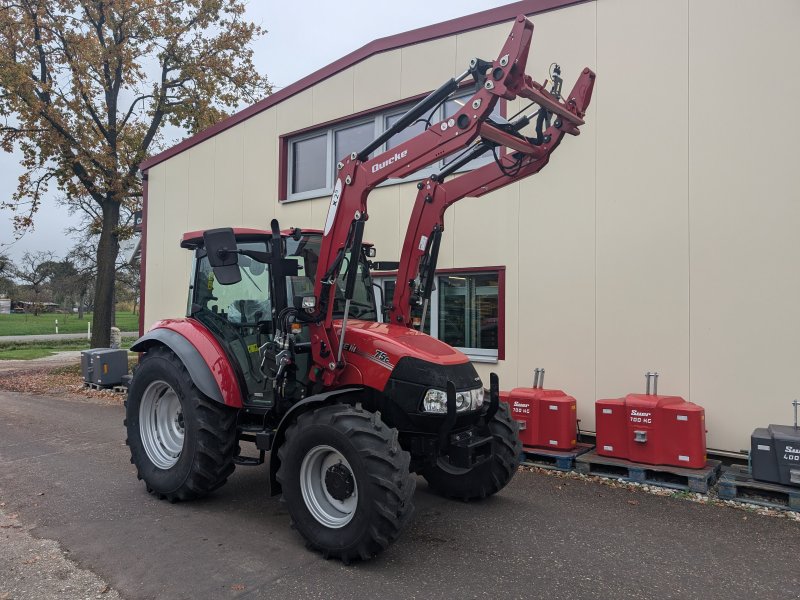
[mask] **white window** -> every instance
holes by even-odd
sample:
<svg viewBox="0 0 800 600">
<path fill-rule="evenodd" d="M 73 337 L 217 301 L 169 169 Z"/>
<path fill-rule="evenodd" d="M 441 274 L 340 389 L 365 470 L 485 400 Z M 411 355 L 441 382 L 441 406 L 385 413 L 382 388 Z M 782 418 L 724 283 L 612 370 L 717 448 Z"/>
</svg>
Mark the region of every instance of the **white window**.
<svg viewBox="0 0 800 600">
<path fill-rule="evenodd" d="M 401 108 L 378 112 L 372 115 L 289 138 L 288 147 L 286 200 L 300 200 L 325 196 L 332 193 L 337 162 L 351 153 L 359 151 L 384 131 L 396 123 L 412 105 L 408 105 Z M 471 96 L 470 92 L 447 101 L 394 136 L 373 154 L 377 154 L 396 147 L 424 131 L 429 124 L 434 124 L 456 113 Z M 405 178 L 406 181 L 424 178 L 444 167 L 446 161 L 438 161 Z M 469 170 L 483 165 L 493 160 L 492 153 L 487 154 L 469 163 L 461 171 Z M 500 103 L 498 101 L 492 114 L 499 115 Z M 387 184 L 398 183 L 401 179 L 390 179 Z M 460 153 L 456 153 L 448 159 L 452 160 Z"/>
<path fill-rule="evenodd" d="M 431 296 L 424 331 L 460 350 L 477 362 L 494 362 L 498 361 L 503 326 L 500 308 L 501 280 L 500 271 L 473 273 L 463 272 L 438 274 L 436 278 L 436 289 Z M 396 283 L 394 277 L 383 277 L 374 279 L 383 289 L 383 303 L 388 306 L 392 302 Z M 415 316 L 421 317 L 421 308 L 414 311 Z M 380 302 L 380 294 L 376 294 L 376 302 Z"/>
</svg>

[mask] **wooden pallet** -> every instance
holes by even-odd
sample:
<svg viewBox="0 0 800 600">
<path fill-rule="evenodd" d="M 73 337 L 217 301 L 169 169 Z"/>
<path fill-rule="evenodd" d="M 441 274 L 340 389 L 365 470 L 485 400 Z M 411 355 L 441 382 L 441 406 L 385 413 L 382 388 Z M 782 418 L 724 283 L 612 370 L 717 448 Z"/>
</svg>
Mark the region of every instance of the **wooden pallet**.
<svg viewBox="0 0 800 600">
<path fill-rule="evenodd" d="M 616 458 L 601 456 L 593 450 L 580 456 L 576 460 L 576 467 L 579 473 L 620 479 L 633 482 L 701 493 L 707 493 L 719 477 L 721 469 L 721 461 L 707 459 L 706 466 L 700 469 L 692 469 L 673 466 L 644 464 Z"/>
<path fill-rule="evenodd" d="M 543 448 L 527 447 L 523 447 L 523 453 L 521 460 L 522 465 L 553 469 L 563 471 L 570 471 L 575 469 L 575 461 L 577 457 L 588 452 L 594 448 L 594 444 L 579 443 L 575 449 L 570 451 L 554 450 Z"/>
<path fill-rule="evenodd" d="M 742 465 L 733 465 L 724 472 L 718 484 L 718 494 L 721 499 L 731 500 L 744 503 L 749 503 L 774 508 L 796 511 L 800 511 L 800 487 L 789 486 L 773 483 L 760 481 L 753 479 L 747 467 Z"/>
<path fill-rule="evenodd" d="M 92 382 L 83 382 L 83 388 L 102 391 L 110 391 L 118 393 L 127 393 L 127 387 L 120 385 L 107 385 L 99 384 Z"/>
</svg>

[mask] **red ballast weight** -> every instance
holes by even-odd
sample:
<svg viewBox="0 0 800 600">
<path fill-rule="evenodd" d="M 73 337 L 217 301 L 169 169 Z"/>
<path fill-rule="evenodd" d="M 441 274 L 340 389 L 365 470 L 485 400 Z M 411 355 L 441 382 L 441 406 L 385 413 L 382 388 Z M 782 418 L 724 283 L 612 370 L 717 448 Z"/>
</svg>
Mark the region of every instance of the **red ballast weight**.
<svg viewBox="0 0 800 600">
<path fill-rule="evenodd" d="M 706 442 L 705 413 L 703 408 L 680 397 L 657 395 L 657 373 L 647 373 L 647 394 L 630 394 L 623 398 L 598 400 L 595 405 L 596 413 L 596 452 L 600 455 L 625 459 L 635 462 L 656 465 L 667 465 L 691 468 L 703 468 L 706 464 Z M 650 391 L 651 376 L 655 382 L 652 395 Z"/>
<path fill-rule="evenodd" d="M 573 450 L 576 446 L 576 399 L 560 390 L 542 389 L 544 369 L 535 369 L 534 388 L 515 388 L 509 392 L 500 392 L 500 400 L 508 404 L 513 418 L 520 426 L 519 436 L 523 446 L 545 448 L 556 450 Z"/>
</svg>

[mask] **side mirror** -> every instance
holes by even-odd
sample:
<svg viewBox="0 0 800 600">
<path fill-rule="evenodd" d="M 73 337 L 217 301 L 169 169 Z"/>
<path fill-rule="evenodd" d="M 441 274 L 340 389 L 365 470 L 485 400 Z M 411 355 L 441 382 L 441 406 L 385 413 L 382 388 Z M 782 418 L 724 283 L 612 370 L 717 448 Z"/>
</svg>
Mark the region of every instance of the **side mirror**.
<svg viewBox="0 0 800 600">
<path fill-rule="evenodd" d="M 205 247 L 209 262 L 213 269 L 216 280 L 223 285 L 228 285 L 241 282 L 241 275 L 238 265 L 238 251 L 234 231 L 230 228 L 219 228 L 205 231 L 203 235 Z"/>
</svg>

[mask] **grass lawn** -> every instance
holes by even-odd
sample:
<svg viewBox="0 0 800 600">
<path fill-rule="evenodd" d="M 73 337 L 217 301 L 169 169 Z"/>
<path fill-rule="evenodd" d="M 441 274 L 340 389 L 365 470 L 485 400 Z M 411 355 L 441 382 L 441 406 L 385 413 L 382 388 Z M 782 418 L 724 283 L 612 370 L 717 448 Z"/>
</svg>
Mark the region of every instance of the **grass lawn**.
<svg viewBox="0 0 800 600">
<path fill-rule="evenodd" d="M 83 320 L 79 320 L 76 314 L 65 314 L 46 313 L 36 316 L 29 314 L 0 314 L 0 336 L 46 334 L 55 334 L 55 320 L 58 320 L 59 333 L 87 333 L 87 323 L 91 321 L 92 315 L 87 313 Z M 116 312 L 116 324 L 123 332 L 130 331 L 138 331 L 138 314 L 127 312 Z"/>
<path fill-rule="evenodd" d="M 40 342 L 0 343 L 0 360 L 28 360 L 46 357 L 61 351 L 90 349 L 87 340 L 67 340 Z M 122 348 L 128 348 L 136 338 L 123 338 L 122 343 Z"/>
</svg>

